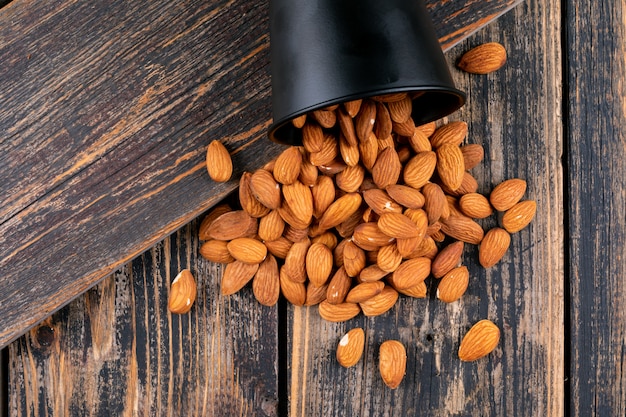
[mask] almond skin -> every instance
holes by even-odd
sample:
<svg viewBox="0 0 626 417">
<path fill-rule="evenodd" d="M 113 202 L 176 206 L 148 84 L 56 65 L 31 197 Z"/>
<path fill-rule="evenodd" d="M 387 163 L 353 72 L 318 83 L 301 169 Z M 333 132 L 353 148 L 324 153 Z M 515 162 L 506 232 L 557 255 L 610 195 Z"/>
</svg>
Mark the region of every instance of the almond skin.
<svg viewBox="0 0 626 417">
<path fill-rule="evenodd" d="M 477 193 L 469 193 L 462 196 L 461 197 L 458 202 L 461 210 L 466 216 L 477 219 L 482 219 L 490 216 L 493 212 L 492 206 L 487 198 L 481 194 Z"/>
<path fill-rule="evenodd" d="M 239 183 L 239 189 L 238 191 L 240 204 L 243 210 L 251 216 L 251 217 L 258 218 L 262 217 L 269 213 L 270 209 L 259 201 L 254 195 L 250 185 L 252 174 L 248 172 L 244 172 L 241 177 Z"/>
<path fill-rule="evenodd" d="M 307 296 L 307 291 L 306 287 L 303 283 L 294 281 L 290 278 L 286 272 L 284 267 L 281 267 L 279 274 L 280 286 L 281 294 L 292 304 L 296 306 L 301 306 L 305 303 Z"/>
<path fill-rule="evenodd" d="M 281 190 L 278 183 L 270 172 L 263 169 L 259 169 L 252 174 L 249 185 L 253 195 L 263 205 L 271 209 L 277 209 L 281 204 Z"/>
<path fill-rule="evenodd" d="M 489 198 L 492 206 L 499 211 L 505 211 L 509 209 L 519 202 L 523 196 L 526 190 L 527 184 L 525 180 L 517 178 L 513 178 L 502 182 L 495 187 L 492 191 Z"/>
<path fill-rule="evenodd" d="M 273 210 L 266 215 L 259 219 L 258 228 L 258 237 L 264 241 L 272 241 L 280 238 L 285 230 L 285 222 L 281 217 L 278 211 Z"/>
<path fill-rule="evenodd" d="M 357 211 L 362 201 L 361 195 L 358 193 L 348 193 L 334 201 L 327 209 L 319 220 L 319 227 L 325 230 L 338 225 L 349 218 L 353 213 Z"/>
<path fill-rule="evenodd" d="M 385 286 L 384 282 L 380 281 L 375 281 L 373 282 L 366 282 L 358 284 L 351 289 L 346 296 L 345 301 L 351 303 L 360 303 L 365 301 L 382 292 Z"/>
<path fill-rule="evenodd" d="M 396 340 L 387 340 L 381 344 L 379 351 L 379 371 L 384 383 L 391 389 L 396 389 L 402 381 L 406 372 L 406 363 L 407 357 L 406 350 L 403 344 Z"/>
<path fill-rule="evenodd" d="M 207 228 L 206 235 L 209 239 L 214 239 L 228 241 L 236 238 L 249 236 L 256 234 L 258 227 L 258 223 L 256 219 L 250 216 L 244 210 L 235 210 L 223 214 L 216 218 Z"/>
<path fill-rule="evenodd" d="M 253 279 L 252 284 L 253 293 L 257 301 L 261 304 L 267 306 L 272 306 L 277 303 L 280 293 L 280 279 L 278 265 L 275 257 L 270 254 L 260 265 Z"/>
<path fill-rule="evenodd" d="M 326 287 L 326 299 L 329 303 L 334 304 L 338 304 L 342 303 L 346 301 L 346 297 L 350 290 L 350 287 L 352 283 L 351 277 L 346 274 L 344 267 L 340 267 L 335 273 Z M 308 285 L 310 287 L 316 285 Z"/>
<path fill-rule="evenodd" d="M 461 266 L 451 270 L 447 274 L 442 277 L 437 289 L 437 297 L 444 302 L 449 303 L 456 301 L 466 292 L 469 282 L 469 272 L 466 266 Z"/>
<path fill-rule="evenodd" d="M 375 183 L 379 188 L 383 189 L 388 186 L 397 183 L 402 170 L 402 165 L 396 151 L 393 147 L 387 147 L 379 154 L 372 169 L 372 177 Z"/>
<path fill-rule="evenodd" d="M 222 241 L 212 239 L 214 240 L 208 240 L 202 244 L 199 250 L 201 256 L 206 259 L 212 262 L 219 263 L 224 263 L 224 264 L 232 262 L 235 260 L 231 255 L 227 247 L 228 243 L 227 241 Z"/>
<path fill-rule="evenodd" d="M 417 209 L 424 207 L 425 200 L 424 195 L 419 191 L 411 187 L 404 185 L 395 184 L 390 186 L 386 190 L 388 195 L 396 202 L 400 205 L 406 208 Z"/>
<path fill-rule="evenodd" d="M 490 268 L 499 262 L 509 248 L 511 239 L 510 234 L 505 230 L 497 227 L 489 230 L 485 235 L 479 247 L 479 263 L 485 268 Z"/>
<path fill-rule="evenodd" d="M 358 363 L 363 354 L 365 342 L 365 334 L 363 328 L 355 328 L 348 331 L 340 340 L 336 352 L 336 356 L 338 363 L 342 366 L 347 368 L 353 366 Z"/>
<path fill-rule="evenodd" d="M 172 282 L 169 295 L 168 306 L 169 311 L 176 314 L 183 314 L 188 313 L 196 299 L 197 289 L 196 283 L 194 277 L 188 269 L 182 269 Z"/>
<path fill-rule="evenodd" d="M 501 44 L 494 42 L 490 42 L 475 47 L 466 52 L 460 59 L 457 64 L 458 68 L 466 72 L 476 74 L 487 74 L 495 71 L 501 68 L 506 62 L 507 56 L 506 49 Z"/>
<path fill-rule="evenodd" d="M 469 144 L 460 147 L 463 157 L 466 170 L 470 170 L 479 164 L 483 160 L 484 156 L 484 149 L 482 145 L 478 144 Z"/>
<path fill-rule="evenodd" d="M 415 286 L 426 279 L 430 275 L 431 269 L 431 259 L 424 257 L 415 258 L 403 261 L 400 266 L 396 269 L 388 280 L 391 282 L 395 289 L 407 289 Z"/>
<path fill-rule="evenodd" d="M 526 227 L 531 222 L 535 215 L 536 211 L 536 202 L 532 200 L 526 200 L 518 203 L 505 212 L 502 218 L 502 226 L 510 233 L 518 232 Z"/>
<path fill-rule="evenodd" d="M 232 160 L 228 151 L 222 143 L 214 139 L 207 148 L 206 159 L 206 166 L 210 178 L 217 182 L 225 182 L 231 179 L 233 168 Z"/>
<path fill-rule="evenodd" d="M 403 177 L 405 184 L 410 186 L 418 190 L 430 180 L 435 170 L 437 163 L 437 157 L 434 151 L 430 151 L 428 152 L 420 152 L 408 161 L 404 168 Z"/>
<path fill-rule="evenodd" d="M 478 322 L 468 331 L 461 342 L 458 353 L 460 359 L 467 362 L 479 359 L 487 355 L 495 349 L 500 339 L 500 329 L 492 322 L 486 319 Z"/>
<path fill-rule="evenodd" d="M 216 206 L 211 210 L 207 214 L 203 219 L 200 225 L 198 234 L 200 240 L 206 241 L 211 239 L 208 234 L 208 230 L 210 226 L 217 217 L 233 210 L 228 204 L 221 204 Z"/>
<path fill-rule="evenodd" d="M 243 237 L 231 240 L 227 245 L 227 248 L 232 257 L 244 263 L 255 264 L 261 263 L 265 258 L 267 254 L 267 248 L 263 243 L 256 239 Z"/>
<path fill-rule="evenodd" d="M 408 217 L 403 214 L 389 212 L 381 215 L 377 223 L 379 229 L 386 235 L 393 238 L 408 239 L 423 236 L 422 230 Z"/>
<path fill-rule="evenodd" d="M 383 190 L 376 188 L 363 191 L 362 195 L 366 203 L 376 214 L 381 215 L 387 212 L 391 212 L 402 213 L 402 207 L 392 199 L 388 193 Z"/>
<path fill-rule="evenodd" d="M 427 288 L 426 284 L 423 280 L 422 282 L 413 287 L 408 288 L 403 290 L 399 289 L 398 288 L 398 292 L 404 295 L 409 296 L 415 298 L 425 298 L 427 294 Z"/>
</svg>

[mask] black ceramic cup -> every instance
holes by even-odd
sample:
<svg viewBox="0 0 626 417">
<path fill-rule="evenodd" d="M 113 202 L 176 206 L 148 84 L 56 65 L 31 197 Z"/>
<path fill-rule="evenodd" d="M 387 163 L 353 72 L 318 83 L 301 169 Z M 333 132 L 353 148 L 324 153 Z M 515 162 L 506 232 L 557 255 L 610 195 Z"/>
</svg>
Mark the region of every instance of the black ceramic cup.
<svg viewBox="0 0 626 417">
<path fill-rule="evenodd" d="M 284 144 L 301 144 L 301 132 L 289 123 L 294 118 L 310 111 L 351 100 L 396 92 L 420 92 L 413 102 L 413 116 L 416 126 L 438 119 L 455 111 L 465 103 L 465 94 L 455 88 L 428 11 L 422 0 L 270 0 L 270 39 L 273 124 L 269 128 L 269 139 Z"/>
</svg>

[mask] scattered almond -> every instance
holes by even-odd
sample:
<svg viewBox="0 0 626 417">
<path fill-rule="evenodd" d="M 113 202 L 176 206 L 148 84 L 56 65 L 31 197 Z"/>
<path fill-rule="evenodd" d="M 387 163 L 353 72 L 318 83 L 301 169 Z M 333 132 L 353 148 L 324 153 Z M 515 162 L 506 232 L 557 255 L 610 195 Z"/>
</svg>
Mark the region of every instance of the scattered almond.
<svg viewBox="0 0 626 417">
<path fill-rule="evenodd" d="M 478 322 L 468 331 L 461 342 L 458 353 L 460 359 L 467 362 L 479 359 L 487 355 L 493 351 L 499 342 L 500 336 L 500 329 L 492 322 L 486 319 Z"/>
<path fill-rule="evenodd" d="M 406 350 L 403 344 L 396 340 L 387 340 L 380 345 L 379 352 L 379 371 L 384 383 L 390 388 L 394 389 L 398 387 L 402 381 L 406 372 L 406 363 L 407 357 Z"/>
<path fill-rule="evenodd" d="M 501 44 L 494 42 L 490 42 L 475 47 L 471 49 L 462 56 L 457 65 L 460 69 L 469 73 L 478 74 L 487 74 L 495 71 L 501 68 L 506 62 L 507 57 L 506 50 Z"/>
<path fill-rule="evenodd" d="M 213 140 L 207 148 L 206 159 L 206 166 L 210 178 L 217 182 L 225 182 L 231 179 L 233 168 L 232 160 L 228 151 L 222 143 L 217 140 Z"/>
<path fill-rule="evenodd" d="M 336 358 L 340 365 L 347 368 L 353 366 L 358 363 L 363 353 L 365 342 L 365 334 L 362 328 L 354 328 L 345 334 L 339 341 L 336 352 Z"/>
<path fill-rule="evenodd" d="M 171 284 L 168 304 L 168 308 L 170 312 L 178 314 L 185 314 L 190 310 L 196 298 L 197 292 L 197 287 L 194 277 L 188 269 L 183 269 L 174 279 Z"/>
</svg>

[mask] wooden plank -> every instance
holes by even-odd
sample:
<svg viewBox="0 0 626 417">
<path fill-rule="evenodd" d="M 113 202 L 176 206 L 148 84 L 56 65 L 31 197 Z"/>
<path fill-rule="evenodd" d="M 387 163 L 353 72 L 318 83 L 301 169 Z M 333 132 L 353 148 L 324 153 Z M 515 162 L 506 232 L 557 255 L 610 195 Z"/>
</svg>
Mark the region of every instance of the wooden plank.
<svg viewBox="0 0 626 417">
<path fill-rule="evenodd" d="M 277 308 L 264 307 L 255 302 L 250 291 L 229 297 L 220 296 L 218 278 L 222 268 L 197 257 L 197 222 L 193 222 L 119 270 L 112 276 L 42 323 L 11 345 L 11 415 L 105 416 L 158 415 L 207 415 L 224 416 L 247 415 L 275 415 L 277 400 L 277 370 L 275 364 L 277 341 Z M 181 268 L 190 268 L 198 281 L 198 298 L 190 313 L 183 315 L 169 314 L 166 309 L 169 284 Z"/>
<path fill-rule="evenodd" d="M 213 139 L 220 138 L 233 154 L 236 167 L 235 178 L 244 170 L 251 170 L 277 154 L 280 147 L 267 141 L 265 132 L 270 120 L 269 97 L 267 3 L 238 0 L 203 2 L 195 0 L 180 2 L 154 1 L 147 5 L 119 0 L 103 3 L 89 3 L 66 0 L 39 2 L 16 0 L 0 10 L 0 132 L 0 189 L 3 197 L 0 206 L 0 347 L 11 341 L 112 272 L 219 201 L 236 186 L 236 180 L 220 185 L 212 183 L 203 172 L 204 147 Z M 447 48 L 521 0 L 494 0 L 481 2 L 429 1 L 430 10 L 438 18 L 437 29 Z"/>
<path fill-rule="evenodd" d="M 530 228 L 513 235 L 510 249 L 502 263 L 487 271 L 478 266 L 476 246 L 466 248 L 463 263 L 469 267 L 471 279 L 468 291 L 460 302 L 446 305 L 435 298 L 436 283 L 431 283 L 427 299 L 401 298 L 390 312 L 375 318 L 358 317 L 346 323 L 334 324 L 320 319 L 316 308 L 291 308 L 288 322 L 289 350 L 289 416 L 417 415 L 424 416 L 564 416 L 564 394 L 563 201 L 561 159 L 562 154 L 560 28 L 560 3 L 556 1 L 530 0 L 446 54 L 451 63 L 470 47 L 489 41 L 499 41 L 507 48 L 509 56 L 506 66 L 494 74 L 482 76 L 453 72 L 457 85 L 469 94 L 468 104 L 449 119 L 468 121 L 470 128 L 468 142 L 484 144 L 487 159 L 473 171 L 483 194 L 505 178 L 520 177 L 528 180 L 527 198 L 537 199 L 538 213 Z M 462 363 L 456 355 L 460 340 L 472 324 L 483 318 L 490 318 L 500 327 L 502 336 L 499 346 L 488 358 L 472 363 Z M 385 387 L 378 372 L 378 349 L 383 340 L 398 339 L 406 345 L 408 358 L 407 373 L 400 387 L 392 391 Z M 354 368 L 342 369 L 334 358 L 338 340 L 348 329 L 363 327 L 366 334 L 366 348 L 362 359 Z M 496 224 L 493 219 L 484 223 L 487 228 Z"/>
<path fill-rule="evenodd" d="M 626 115 L 624 111 L 626 92 L 623 82 L 626 72 L 624 60 L 626 33 L 623 17 L 626 11 L 623 2 L 602 1 L 589 5 L 567 0 L 565 9 L 567 22 L 564 49 L 567 53 L 566 90 L 565 111 L 569 120 L 567 136 L 567 156 L 568 172 L 566 177 L 569 225 L 569 294 L 571 298 L 567 325 L 571 336 L 568 374 L 569 410 L 571 416 L 595 416 L 624 415 L 626 411 L 626 376 L 624 369 L 626 330 L 626 293 L 623 286 L 626 272 L 626 133 L 624 129 Z"/>
</svg>

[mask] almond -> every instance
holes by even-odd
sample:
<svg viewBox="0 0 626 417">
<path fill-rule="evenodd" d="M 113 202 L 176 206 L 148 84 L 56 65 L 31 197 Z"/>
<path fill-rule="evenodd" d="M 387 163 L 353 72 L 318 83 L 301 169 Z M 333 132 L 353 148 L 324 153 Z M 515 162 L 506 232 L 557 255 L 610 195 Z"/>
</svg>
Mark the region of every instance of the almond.
<svg viewBox="0 0 626 417">
<path fill-rule="evenodd" d="M 506 49 L 500 44 L 496 42 L 489 42 L 475 47 L 466 52 L 460 59 L 457 64 L 458 68 L 466 72 L 476 74 L 487 74 L 495 71 L 501 68 L 506 62 L 507 56 Z"/>
<path fill-rule="evenodd" d="M 419 232 L 416 237 L 421 238 L 425 236 L 428 226 L 428 217 L 426 212 L 422 209 L 405 209 L 404 215 L 407 217 L 416 225 Z"/>
<path fill-rule="evenodd" d="M 303 213 L 301 211 L 297 217 L 288 204 L 282 204 L 277 210 L 279 214 L 284 221 L 287 225 L 297 229 L 306 229 L 310 226 L 312 219 L 305 220 L 301 217 L 303 217 Z"/>
<path fill-rule="evenodd" d="M 377 223 L 379 229 L 386 235 L 393 238 L 408 239 L 423 236 L 424 232 L 411 219 L 403 214 L 399 213 L 388 212 L 381 215 Z"/>
<path fill-rule="evenodd" d="M 393 242 L 394 238 L 384 233 L 376 223 L 370 222 L 368 223 L 360 223 L 354 230 L 352 239 L 355 244 L 366 251 L 372 251 L 389 244 Z"/>
<path fill-rule="evenodd" d="M 241 262 L 252 264 L 257 264 L 262 262 L 267 255 L 267 247 L 261 242 L 255 239 L 243 237 L 244 238 L 237 238 L 232 240 L 227 244 L 227 248 L 232 257 Z"/>
<path fill-rule="evenodd" d="M 327 176 L 319 176 L 316 183 L 311 189 L 313 199 L 314 215 L 316 218 L 320 218 L 324 214 L 327 209 L 335 200 L 335 187 L 332 178 Z"/>
<path fill-rule="evenodd" d="M 444 144 L 451 144 L 458 147 L 467 136 L 468 130 L 468 126 L 466 122 L 460 121 L 456 121 L 445 124 L 436 129 L 430 139 L 431 147 L 436 148 Z"/>
<path fill-rule="evenodd" d="M 389 103 L 402 100 L 406 98 L 408 93 L 404 92 L 399 92 L 397 93 L 390 93 L 371 97 L 371 99 L 378 102 Z"/>
<path fill-rule="evenodd" d="M 352 277 L 357 276 L 366 265 L 366 259 L 364 250 L 357 246 L 354 242 L 350 241 L 345 241 L 347 242 L 343 248 L 343 265 L 348 276 Z"/>
<path fill-rule="evenodd" d="M 320 151 L 311 153 L 309 155 L 309 160 L 313 165 L 318 167 L 325 166 L 332 164 L 335 160 L 335 159 L 339 154 L 339 149 L 337 141 L 334 135 L 330 134 L 325 134 Z"/>
<path fill-rule="evenodd" d="M 370 189 L 363 192 L 363 198 L 368 206 L 377 214 L 380 215 L 387 212 L 391 212 L 402 213 L 402 207 L 392 199 L 388 193 L 383 190 L 376 188 Z"/>
<path fill-rule="evenodd" d="M 326 299 L 329 303 L 334 304 L 339 304 L 344 302 L 348 293 L 350 289 L 352 279 L 346 274 L 345 268 L 341 267 L 335 273 L 329 283 L 326 290 Z"/>
<path fill-rule="evenodd" d="M 425 257 L 432 260 L 435 258 L 438 253 L 438 248 L 436 243 L 432 237 L 426 236 L 420 242 L 417 248 L 409 255 L 405 258 L 412 259 L 420 257 Z"/>
<path fill-rule="evenodd" d="M 344 103 L 343 104 L 344 107 L 349 116 L 353 118 L 357 115 L 360 109 L 362 102 L 361 98 L 356 100 L 348 101 Z"/>
<path fill-rule="evenodd" d="M 435 153 L 431 151 L 429 152 L 420 152 L 408 161 L 404 168 L 403 177 L 405 184 L 419 190 L 430 180 L 437 165 L 437 157 Z"/>
<path fill-rule="evenodd" d="M 364 217 L 365 213 L 363 208 L 358 208 L 354 213 L 341 223 L 335 227 L 336 232 L 343 238 L 348 238 L 353 234 L 355 229 L 361 222 Z"/>
<path fill-rule="evenodd" d="M 355 129 L 358 139 L 362 141 L 366 140 L 372 132 L 373 128 L 376 118 L 376 106 L 374 102 L 370 100 L 364 100 L 361 104 L 359 112 L 356 116 L 355 121 Z"/>
<path fill-rule="evenodd" d="M 206 159 L 206 166 L 210 178 L 217 182 L 225 182 L 231 179 L 233 168 L 232 160 L 228 151 L 222 143 L 217 140 L 213 140 L 207 148 Z"/>
<path fill-rule="evenodd" d="M 402 261 L 402 256 L 399 252 L 395 243 L 385 246 L 381 247 L 378 253 L 376 264 L 383 270 L 387 272 L 393 272 L 398 268 Z"/>
<path fill-rule="evenodd" d="M 265 259 L 260 265 L 252 281 L 252 288 L 254 296 L 259 303 L 266 306 L 272 306 L 277 303 L 280 293 L 280 279 L 278 265 L 275 257 L 270 254 Z"/>
<path fill-rule="evenodd" d="M 383 278 L 389 274 L 389 273 L 379 268 L 375 263 L 364 268 L 359 274 L 358 278 L 360 283 L 367 282 L 372 282 L 377 281 Z"/>
<path fill-rule="evenodd" d="M 412 287 L 405 289 L 397 289 L 398 292 L 404 295 L 409 296 L 415 298 L 425 298 L 427 294 L 427 288 L 426 283 L 423 281 L 418 284 Z"/>
<path fill-rule="evenodd" d="M 429 137 L 433 134 L 436 129 L 436 123 L 434 122 L 430 122 L 416 127 L 416 129 L 421 131 L 422 132 L 428 137 Z"/>
<path fill-rule="evenodd" d="M 258 228 L 258 234 L 259 238 L 265 241 L 272 241 L 280 238 L 284 231 L 285 227 L 285 223 L 277 210 L 272 210 L 266 215 L 259 219 Z"/>
<path fill-rule="evenodd" d="M 495 187 L 492 191 L 489 198 L 492 206 L 499 211 L 506 211 L 512 207 L 520 201 L 526 191 L 527 185 L 526 181 L 522 179 L 514 178 L 502 182 Z"/>
<path fill-rule="evenodd" d="M 459 197 L 466 194 L 471 193 L 477 192 L 478 184 L 476 180 L 468 171 L 463 173 L 463 176 L 460 187 L 455 190 L 452 190 L 444 184 L 441 184 L 442 188 L 446 194 L 455 197 Z"/>
<path fill-rule="evenodd" d="M 281 267 L 279 274 L 280 286 L 281 292 L 287 301 L 296 306 L 301 306 L 305 303 L 307 296 L 307 291 L 306 287 L 303 283 L 294 281 L 290 278 L 286 272 L 284 267 Z"/>
<path fill-rule="evenodd" d="M 445 143 L 436 148 L 437 164 L 436 163 L 437 172 L 441 180 L 445 186 L 452 190 L 458 189 L 461 185 L 465 171 L 463 156 L 461 151 L 458 146 L 449 143 Z"/>
<path fill-rule="evenodd" d="M 380 281 L 374 281 L 372 282 L 365 282 L 355 285 L 348 293 L 345 299 L 346 302 L 353 303 L 360 303 L 365 301 L 382 292 L 385 286 L 384 282 Z"/>
<path fill-rule="evenodd" d="M 532 220 L 536 212 L 536 202 L 532 200 L 525 200 L 527 201 L 522 201 L 516 204 L 505 212 L 502 218 L 502 226 L 510 233 L 515 233 L 525 228 Z"/>
<path fill-rule="evenodd" d="M 388 279 L 396 289 L 405 289 L 413 287 L 423 281 L 430 275 L 431 269 L 431 259 L 424 257 L 418 257 L 416 258 L 410 259 L 403 261 L 400 265 L 391 275 Z"/>
<path fill-rule="evenodd" d="M 448 245 L 439 252 L 433 261 L 431 267 L 431 271 L 434 277 L 438 279 L 442 277 L 460 264 L 462 255 L 463 254 L 464 244 L 462 241 L 457 241 Z"/>
<path fill-rule="evenodd" d="M 281 204 L 281 190 L 278 183 L 269 171 L 262 169 L 258 169 L 251 175 L 249 185 L 251 191 L 255 198 L 264 206 L 271 209 L 277 209 Z"/>
<path fill-rule="evenodd" d="M 425 202 L 423 207 L 425 212 L 427 213 L 428 223 L 432 224 L 438 221 L 442 216 L 447 205 L 447 201 L 444 193 L 440 186 L 434 183 L 427 183 L 422 188 L 421 193 L 423 194 Z"/>
<path fill-rule="evenodd" d="M 325 110 L 324 108 L 319 110 L 314 110 L 312 113 L 314 119 L 323 127 L 328 129 L 333 127 L 336 122 L 336 115 L 334 111 Z"/>
<path fill-rule="evenodd" d="M 211 210 L 207 214 L 203 219 L 200 225 L 198 234 L 200 240 L 206 241 L 211 239 L 208 234 L 208 230 L 210 226 L 217 217 L 233 210 L 228 204 L 221 204 L 216 206 Z"/>
<path fill-rule="evenodd" d="M 413 135 L 408 138 L 408 142 L 413 151 L 416 153 L 432 151 L 432 146 L 428 137 L 422 129 L 416 129 Z"/>
<path fill-rule="evenodd" d="M 403 123 L 407 121 L 411 115 L 412 111 L 412 101 L 409 96 L 405 96 L 404 98 L 400 100 L 387 103 L 388 110 L 392 121 L 398 123 Z"/>
<path fill-rule="evenodd" d="M 386 105 L 381 102 L 376 102 L 376 119 L 374 127 L 374 133 L 377 138 L 386 138 L 391 136 L 392 132 L 392 120 L 388 109 Z"/>
<path fill-rule="evenodd" d="M 378 144 L 376 136 L 372 132 L 368 138 L 359 142 L 359 149 L 361 156 L 361 160 L 364 166 L 368 170 L 372 170 L 378 156 Z"/>
<path fill-rule="evenodd" d="M 353 120 L 352 118 L 353 116 L 346 110 L 339 108 L 336 113 L 342 135 L 348 145 L 353 146 L 357 146 L 358 142 L 358 138 L 357 138 Z"/>
<path fill-rule="evenodd" d="M 347 368 L 353 366 L 358 363 L 363 354 L 365 342 L 365 335 L 362 328 L 353 328 L 340 339 L 336 352 L 336 356 L 338 363 L 342 366 Z"/>
<path fill-rule="evenodd" d="M 221 291 L 222 295 L 231 295 L 237 292 L 245 286 L 254 276 L 259 268 L 259 264 L 250 264 L 235 260 L 234 262 L 227 264 L 222 277 L 221 286 Z"/>
<path fill-rule="evenodd" d="M 319 287 L 310 284 L 306 288 L 306 297 L 304 305 L 309 306 L 317 305 L 326 299 L 328 285 L 326 285 Z"/>
<path fill-rule="evenodd" d="M 294 243 L 290 248 L 285 258 L 284 265 L 282 269 L 291 280 L 295 282 L 302 283 L 306 282 L 307 278 L 306 269 L 306 255 L 311 244 L 310 240 L 306 240 Z"/>
<path fill-rule="evenodd" d="M 492 322 L 486 319 L 478 322 L 468 331 L 462 340 L 459 348 L 458 355 L 461 360 L 467 362 L 474 361 L 487 355 L 495 349 L 500 339 L 500 329 Z"/>
<path fill-rule="evenodd" d="M 252 175 L 248 172 L 244 172 L 240 179 L 238 192 L 240 204 L 243 210 L 251 216 L 257 218 L 262 217 L 269 213 L 270 209 L 264 205 L 254 196 L 250 186 L 250 183 Z"/>
<path fill-rule="evenodd" d="M 339 150 L 342 158 L 346 165 L 351 166 L 358 166 L 360 159 L 360 153 L 359 148 L 357 143 L 351 145 L 345 138 L 342 133 L 339 139 Z"/>
<path fill-rule="evenodd" d="M 416 127 L 413 119 L 410 116 L 406 121 L 399 123 L 393 122 L 392 128 L 393 132 L 397 133 L 398 135 L 406 137 L 410 137 L 414 134 Z"/>
<path fill-rule="evenodd" d="M 488 199 L 484 196 L 478 193 L 467 193 L 459 198 L 459 205 L 461 210 L 466 216 L 477 219 L 480 219 L 488 217 L 494 212 Z"/>
<path fill-rule="evenodd" d="M 299 129 L 303 127 L 307 119 L 307 114 L 303 114 L 303 115 L 297 117 L 291 120 L 294 127 L 299 128 Z"/>
<path fill-rule="evenodd" d="M 358 304 L 363 312 L 364 315 L 370 317 L 382 315 L 393 307 L 397 301 L 399 296 L 398 292 L 390 286 L 385 286 L 380 293 Z"/>
<path fill-rule="evenodd" d="M 349 166 L 344 170 L 335 176 L 335 180 L 337 187 L 341 190 L 349 193 L 358 191 L 363 181 L 365 176 L 365 172 L 362 166 L 358 165 L 353 166 Z"/>
<path fill-rule="evenodd" d="M 466 266 L 461 266 L 453 269 L 444 275 L 438 285 L 437 292 L 437 297 L 444 302 L 449 303 L 456 301 L 466 292 L 469 282 L 469 272 Z"/>
<path fill-rule="evenodd" d="M 312 285 L 321 286 L 325 284 L 329 277 L 333 267 L 333 255 L 331 250 L 325 245 L 321 243 L 313 243 L 309 248 L 306 255 L 306 273 Z"/>
<path fill-rule="evenodd" d="M 483 160 L 484 156 L 484 149 L 482 145 L 478 144 L 466 144 L 468 145 L 461 146 L 460 149 L 463 155 L 464 163 L 466 170 L 470 170 L 476 166 Z"/>
<path fill-rule="evenodd" d="M 408 258 L 419 246 L 423 239 L 418 237 L 419 238 L 405 239 L 396 239 L 396 245 L 399 252 L 403 258 Z"/>
<path fill-rule="evenodd" d="M 361 195 L 357 193 L 348 193 L 334 201 L 327 209 L 319 220 L 319 227 L 325 230 L 338 225 L 350 217 L 353 213 L 357 211 L 362 201 Z"/>
<path fill-rule="evenodd" d="M 189 269 L 182 269 L 171 283 L 168 305 L 169 311 L 176 314 L 183 314 L 188 313 L 196 299 L 197 291 L 196 283 L 194 278 Z"/>
<path fill-rule="evenodd" d="M 210 239 L 214 239 L 228 241 L 236 238 L 249 236 L 256 234 L 258 227 L 258 223 L 256 219 L 250 216 L 244 210 L 236 210 L 222 214 L 211 223 L 206 232 L 206 236 Z"/>
<path fill-rule="evenodd" d="M 452 214 L 449 218 L 442 222 L 442 226 L 441 231 L 454 239 L 468 243 L 478 245 L 481 241 L 484 235 L 484 231 L 480 225 L 470 218 L 463 216 L 454 216 Z"/>
<path fill-rule="evenodd" d="M 416 209 L 423 208 L 425 201 L 425 197 L 420 191 L 409 186 L 397 184 L 393 184 L 386 188 L 387 194 L 396 202 L 400 205 L 406 208 Z M 365 199 L 365 192 L 364 197 Z"/>
<path fill-rule="evenodd" d="M 289 206 L 291 212 L 301 224 L 307 225 L 311 222 L 313 214 L 313 199 L 311 189 L 300 182 L 296 180 L 294 182 L 288 185 L 283 185 L 282 190 L 285 204 Z"/>
<path fill-rule="evenodd" d="M 341 322 L 349 320 L 353 318 L 359 314 L 361 310 L 358 304 L 350 303 L 331 304 L 326 300 L 319 303 L 318 309 L 320 316 L 324 319 L 331 322 Z"/>
<path fill-rule="evenodd" d="M 287 255 L 289 250 L 294 243 L 283 237 L 277 239 L 272 241 L 265 241 L 264 243 L 268 249 L 269 252 L 276 257 L 281 259 L 285 259 Z"/>
<path fill-rule="evenodd" d="M 334 233 L 330 232 L 326 232 L 312 239 L 313 244 L 314 243 L 319 243 L 323 244 L 331 250 L 331 251 L 334 250 L 338 243 L 338 241 L 337 237 Z"/>
<path fill-rule="evenodd" d="M 397 183 L 402 169 L 402 164 L 401 164 L 397 153 L 393 147 L 388 147 L 380 152 L 372 169 L 372 177 L 375 184 L 380 188 L 384 188 L 390 185 Z"/>
<path fill-rule="evenodd" d="M 213 240 L 208 240 L 202 244 L 199 250 L 200 255 L 204 258 L 212 262 L 219 263 L 229 263 L 235 260 L 231 255 L 227 247 L 228 243 L 227 241 Z"/>
<path fill-rule="evenodd" d="M 381 344 L 379 351 L 379 371 L 384 383 L 391 389 L 396 389 L 402 381 L 406 372 L 406 363 L 407 357 L 406 350 L 403 344 L 396 340 L 387 340 Z"/>
<path fill-rule="evenodd" d="M 311 187 L 315 185 L 317 181 L 319 172 L 318 168 L 309 162 L 308 159 L 303 159 L 300 169 L 300 173 L 298 177 L 298 180 L 305 185 Z"/>
<path fill-rule="evenodd" d="M 273 175 L 276 180 L 277 181 L 282 184 L 292 184 L 299 176 L 302 163 L 302 154 L 297 147 L 292 146 L 285 149 L 276 159 L 273 171 Z"/>
<path fill-rule="evenodd" d="M 508 249 L 511 241 L 510 235 L 506 230 L 496 227 L 487 231 L 481 242 L 479 249 L 479 263 L 485 268 L 490 268 L 500 261 Z"/>
</svg>

